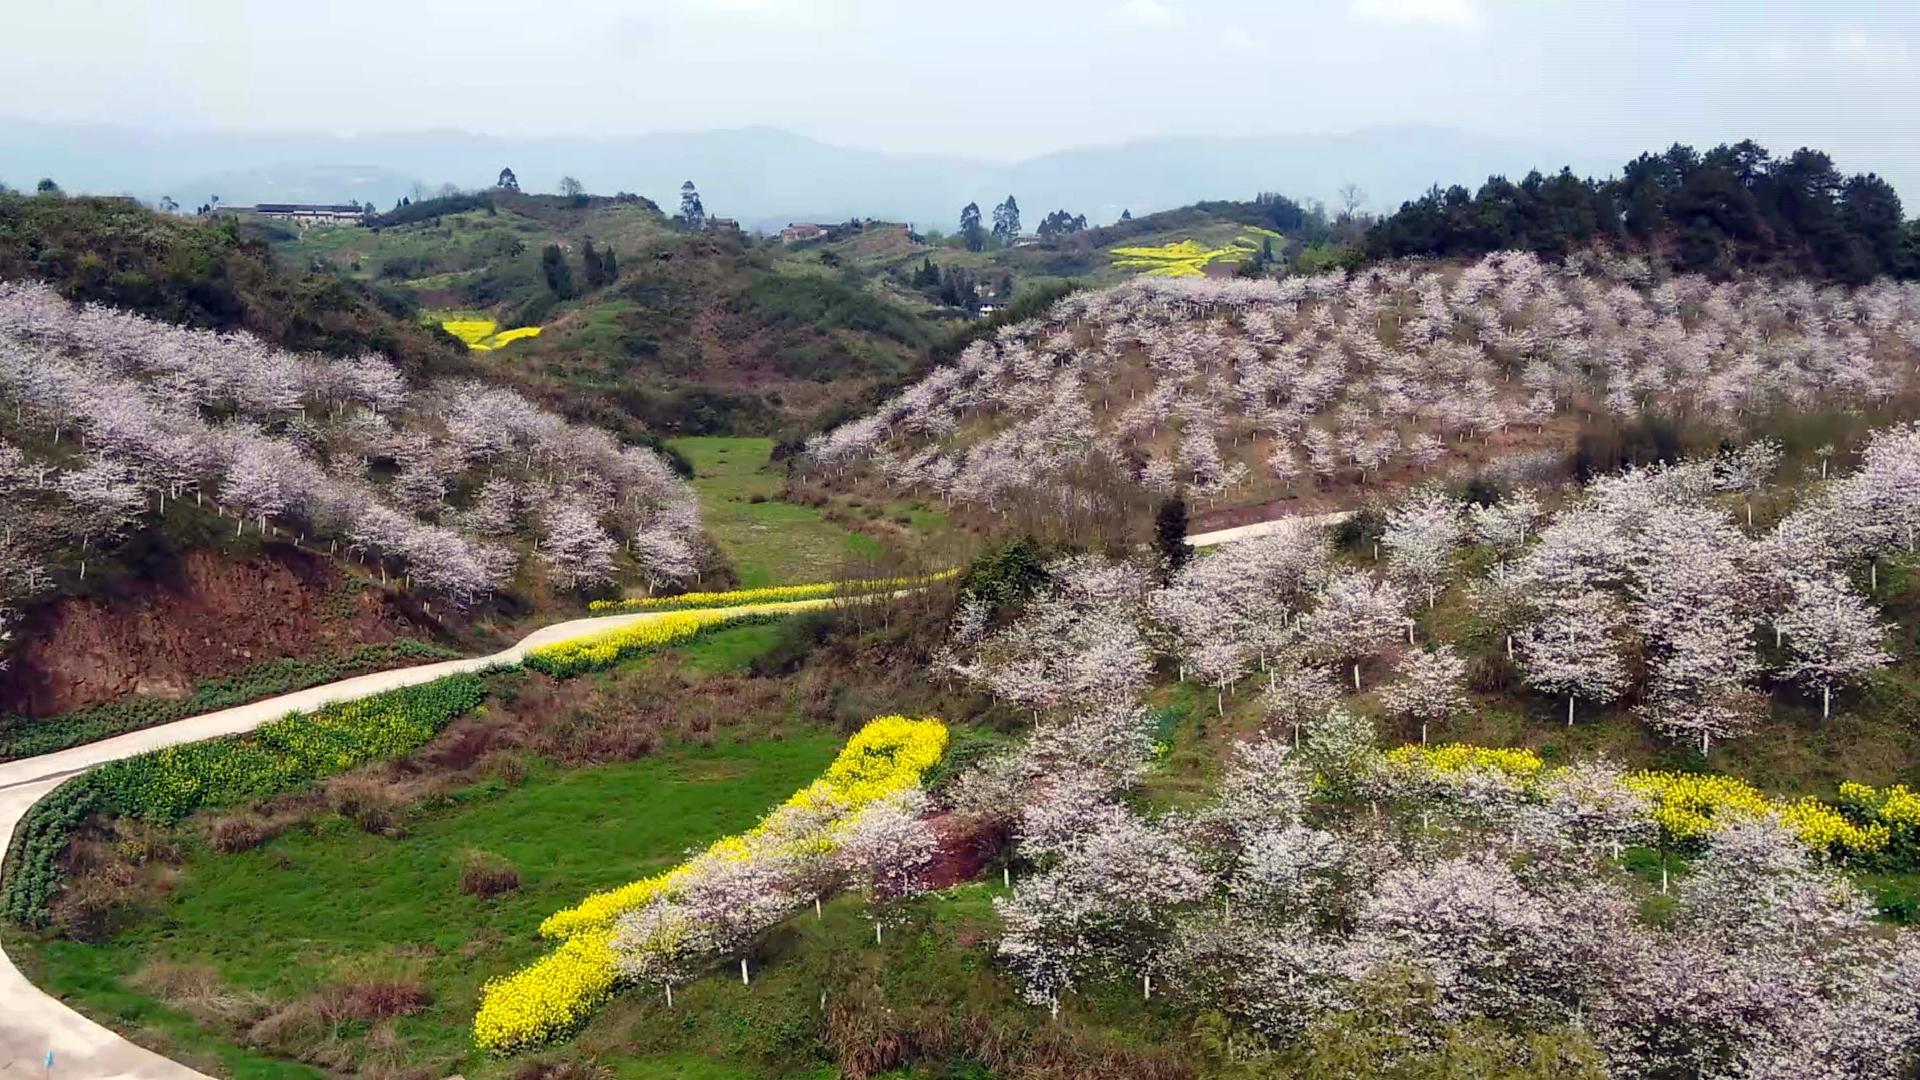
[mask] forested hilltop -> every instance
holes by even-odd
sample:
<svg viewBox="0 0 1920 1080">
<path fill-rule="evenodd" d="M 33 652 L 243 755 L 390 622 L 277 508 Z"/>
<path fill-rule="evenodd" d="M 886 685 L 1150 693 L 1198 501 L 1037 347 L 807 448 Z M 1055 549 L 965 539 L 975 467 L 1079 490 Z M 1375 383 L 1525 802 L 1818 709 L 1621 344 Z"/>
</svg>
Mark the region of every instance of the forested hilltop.
<svg viewBox="0 0 1920 1080">
<path fill-rule="evenodd" d="M 343 356 L 370 350 L 385 352 L 411 375 L 468 371 L 467 359 L 454 340 L 419 324 L 416 313 L 400 298 L 327 275 L 314 275 L 276 259 L 267 244 L 244 234 L 232 220 L 209 220 L 159 213 L 124 199 L 20 195 L 0 190 L 0 280 L 44 280 L 73 302 L 107 305 L 187 328 L 224 332 L 245 331 L 271 345 L 295 351 Z"/>
<path fill-rule="evenodd" d="M 1678 271 L 1716 274 L 1752 269 L 1803 274 L 1859 284 L 1879 276 L 1920 277 L 1920 222 L 1905 221 L 1900 198 L 1889 183 L 1872 173 L 1843 176 L 1826 153 L 1806 148 L 1779 158 L 1750 140 L 1701 152 L 1678 143 L 1663 153 L 1645 153 L 1626 164 L 1617 178 L 1580 178 L 1565 169 L 1550 177 L 1535 170 L 1517 183 L 1496 175 L 1474 192 L 1460 185 L 1434 189 L 1380 221 L 1367 235 L 1365 251 L 1373 259 L 1419 255 L 1463 258 L 1513 248 L 1560 256 L 1597 244 L 1648 254 Z"/>
</svg>

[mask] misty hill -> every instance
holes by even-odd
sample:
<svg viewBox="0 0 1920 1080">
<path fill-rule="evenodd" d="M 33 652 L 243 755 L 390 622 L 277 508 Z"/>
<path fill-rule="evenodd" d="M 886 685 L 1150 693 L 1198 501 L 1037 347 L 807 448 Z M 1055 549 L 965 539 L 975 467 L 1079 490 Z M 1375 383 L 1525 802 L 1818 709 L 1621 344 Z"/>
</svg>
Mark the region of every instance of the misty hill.
<svg viewBox="0 0 1920 1080">
<path fill-rule="evenodd" d="M 528 190 L 553 191 L 562 175 L 576 176 L 595 192 L 631 191 L 667 204 L 688 177 L 699 183 L 711 212 L 740 219 L 748 227 L 776 227 L 792 220 L 832 221 L 867 215 L 948 229 L 966 202 L 987 204 L 1013 192 L 1035 216 L 1062 206 L 1101 222 L 1237 192 L 1272 190 L 1331 201 L 1342 184 L 1358 183 L 1376 209 L 1419 196 L 1434 181 L 1571 165 L 1576 171 L 1605 173 L 1614 165 L 1609 157 L 1437 127 L 1370 128 L 1345 134 L 1244 137 L 1193 136 L 1145 139 L 1114 146 L 1074 149 L 1009 164 L 927 154 L 897 154 L 837 146 L 778 129 L 756 128 L 601 139 L 496 137 L 449 131 L 358 135 L 152 132 L 103 126 L 63 126 L 0 118 L 0 180 L 21 188 L 49 175 L 70 191 L 174 198 L 195 206 L 217 193 L 226 204 L 304 200 L 392 202 L 418 185 L 475 188 L 490 184 L 502 166 L 512 166 Z"/>
</svg>

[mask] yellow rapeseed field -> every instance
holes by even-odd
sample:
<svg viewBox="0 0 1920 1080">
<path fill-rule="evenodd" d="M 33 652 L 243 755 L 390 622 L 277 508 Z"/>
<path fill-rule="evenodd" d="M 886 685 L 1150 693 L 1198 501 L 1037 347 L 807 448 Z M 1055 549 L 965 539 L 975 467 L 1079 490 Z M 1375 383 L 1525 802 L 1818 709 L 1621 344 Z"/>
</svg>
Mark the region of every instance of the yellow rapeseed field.
<svg viewBox="0 0 1920 1080">
<path fill-rule="evenodd" d="M 716 592 L 689 592 L 671 596 L 592 601 L 588 606 L 592 611 L 637 611 L 716 607 L 825 598 L 920 587 L 956 576 L 959 569 L 951 569 L 926 576 L 784 585 Z"/>
<path fill-rule="evenodd" d="M 832 850 L 835 830 L 861 807 L 919 784 L 923 773 L 944 754 L 949 733 L 942 721 L 893 715 L 874 718 L 855 734 L 823 773 L 743 834 L 721 838 L 698 856 L 666 872 L 593 895 L 547 918 L 539 927 L 540 935 L 561 941 L 555 950 L 526 968 L 487 983 L 473 1024 L 477 1044 L 492 1053 L 511 1053 L 552 1040 L 576 1028 L 602 1004 L 622 980 L 612 943 L 615 920 L 678 888 L 699 859 L 784 858 L 798 851 Z M 822 829 L 795 837 L 791 829 L 795 819 L 826 822 Z"/>
<path fill-rule="evenodd" d="M 440 321 L 441 327 L 465 343 L 469 349 L 479 351 L 491 351 L 505 346 L 516 340 L 537 336 L 542 330 L 537 326 L 500 330 L 496 321 L 484 318 L 454 318 Z"/>
</svg>

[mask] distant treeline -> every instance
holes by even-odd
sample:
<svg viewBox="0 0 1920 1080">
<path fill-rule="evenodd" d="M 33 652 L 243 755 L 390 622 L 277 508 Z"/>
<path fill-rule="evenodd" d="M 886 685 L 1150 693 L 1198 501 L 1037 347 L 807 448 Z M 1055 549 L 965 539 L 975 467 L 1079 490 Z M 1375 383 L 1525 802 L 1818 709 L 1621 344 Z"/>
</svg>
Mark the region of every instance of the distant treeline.
<svg viewBox="0 0 1920 1080">
<path fill-rule="evenodd" d="M 1678 143 L 1662 154 L 1643 154 L 1625 166 L 1619 179 L 1582 179 L 1565 170 L 1550 177 L 1534 171 L 1517 183 L 1495 175 L 1474 194 L 1462 186 L 1436 187 L 1377 223 L 1366 237 L 1369 258 L 1412 256 L 1474 256 L 1497 250 L 1523 249 L 1554 256 L 1598 244 L 1650 254 L 1681 271 L 1720 274 L 1741 270 L 1788 271 L 1859 284 L 1882 275 L 1920 277 L 1920 221 L 1905 222 L 1899 197 L 1889 183 L 1870 173 L 1844 177 L 1825 153 L 1805 148 L 1778 159 L 1750 140 L 1701 153 Z"/>
</svg>

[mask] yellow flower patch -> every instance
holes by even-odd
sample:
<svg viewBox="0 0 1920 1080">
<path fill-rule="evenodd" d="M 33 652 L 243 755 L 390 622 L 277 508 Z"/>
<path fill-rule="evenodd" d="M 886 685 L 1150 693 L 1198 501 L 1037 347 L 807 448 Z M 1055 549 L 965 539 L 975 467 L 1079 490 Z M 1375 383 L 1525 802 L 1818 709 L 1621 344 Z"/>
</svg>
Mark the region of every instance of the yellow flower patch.
<svg viewBox="0 0 1920 1080">
<path fill-rule="evenodd" d="M 1436 747 L 1404 746 L 1389 752 L 1387 757 L 1390 762 L 1402 765 L 1423 763 L 1437 772 L 1454 773 L 1475 769 L 1502 772 L 1520 779 L 1533 778 L 1545 767 L 1539 756 L 1530 750 L 1510 748 L 1491 748 L 1455 743 Z"/>
<path fill-rule="evenodd" d="M 1238 247 L 1210 248 L 1190 238 L 1156 247 L 1129 247 L 1110 249 L 1114 268 L 1140 270 L 1148 276 L 1188 277 L 1204 276 L 1206 266 L 1214 260 L 1244 253 L 1244 249 Z"/>
<path fill-rule="evenodd" d="M 1189 277 L 1203 276 L 1209 263 L 1222 259 L 1248 256 L 1260 250 L 1264 239 L 1284 239 L 1280 234 L 1264 228 L 1249 227 L 1248 234 L 1238 237 L 1225 247 L 1211 248 L 1191 238 L 1155 247 L 1123 247 L 1111 249 L 1112 266 L 1118 269 L 1141 270 L 1148 276 Z"/>
<path fill-rule="evenodd" d="M 804 600 L 921 587 L 954 577 L 960 572 L 957 568 L 925 576 L 841 581 L 764 587 L 717 592 L 690 592 L 672 596 L 592 601 L 588 607 L 594 611 L 638 611 L 729 606 L 745 604 Z"/>
<path fill-rule="evenodd" d="M 525 657 L 526 666 L 558 678 L 605 667 L 640 654 L 688 641 L 709 630 L 728 625 L 748 623 L 826 607 L 830 601 L 815 600 L 725 608 L 669 612 L 629 625 L 534 648 Z"/>
<path fill-rule="evenodd" d="M 458 338 L 472 351 L 489 351 L 503 347 L 514 341 L 537 336 L 542 330 L 537 326 L 500 330 L 497 323 L 489 318 L 443 320 L 440 325 L 449 333 Z"/>
<path fill-rule="evenodd" d="M 892 715 L 873 719 L 854 735 L 821 776 L 777 807 L 746 833 L 721 838 L 699 855 L 665 873 L 595 894 L 541 922 L 540 935 L 562 941 L 554 951 L 525 969 L 486 983 L 474 1022 L 475 1042 L 492 1053 L 510 1053 L 561 1037 L 589 1017 L 618 985 L 622 976 L 611 943 L 616 919 L 672 892 L 700 859 L 776 858 L 802 850 L 827 851 L 834 845 L 833 830 L 871 802 L 913 787 L 945 751 L 949 733 L 942 721 Z M 826 829 L 794 835 L 792 817 L 828 812 Z"/>
</svg>

